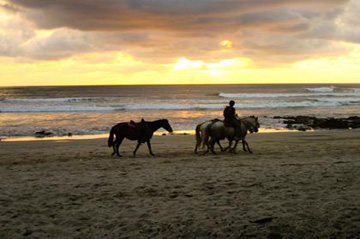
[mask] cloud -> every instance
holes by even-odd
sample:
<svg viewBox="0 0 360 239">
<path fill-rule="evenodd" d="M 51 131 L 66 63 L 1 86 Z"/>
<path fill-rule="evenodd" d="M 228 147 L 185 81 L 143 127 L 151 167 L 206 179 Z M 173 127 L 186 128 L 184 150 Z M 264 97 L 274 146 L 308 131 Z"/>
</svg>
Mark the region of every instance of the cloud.
<svg viewBox="0 0 360 239">
<path fill-rule="evenodd" d="M 270 1 L 260 0 L 228 0 L 224 1 L 210 0 L 200 0 L 196 1 L 190 0 L 155 0 L 89 0 L 85 1 L 79 0 L 46 1 L 40 0 L 8 0 L 8 5 L 23 9 L 23 14 L 29 19 L 36 23 L 38 27 L 48 29 L 63 27 L 67 27 L 84 31 L 106 31 L 145 30 L 184 31 L 206 27 L 211 28 L 208 23 L 217 25 L 225 23 L 231 24 L 235 17 L 245 13 L 254 12 L 261 12 L 271 9 L 291 7 L 296 7 L 300 9 L 316 8 L 321 9 L 332 8 L 342 6 L 349 1 L 345 0 L 319 0 L 315 1 L 305 0 L 274 0 Z M 267 14 L 267 18 L 271 20 L 270 14 Z M 256 17 L 264 16 L 263 14 Z"/>
<path fill-rule="evenodd" d="M 223 0 L 181 0 L 73 0 L 52 1 L 34 0 L 8 0 L 1 6 L 16 12 L 17 20 L 22 19 L 22 25 L 13 26 L 12 31 L 17 33 L 0 35 L 0 54 L 42 60 L 54 60 L 75 56 L 82 53 L 116 51 L 120 51 L 131 55 L 138 60 L 168 63 L 182 57 L 194 60 L 216 60 L 246 56 L 261 63 L 291 62 L 321 55 L 338 55 L 350 50 L 339 43 L 345 41 L 359 43 L 360 37 L 358 14 L 360 7 L 356 0 L 317 0 Z M 225 52 L 220 44 L 225 38 L 232 42 L 231 50 Z M 35 33 L 40 29 L 52 30 L 52 34 L 43 37 Z M 11 42 L 16 37 L 17 41 Z"/>
</svg>

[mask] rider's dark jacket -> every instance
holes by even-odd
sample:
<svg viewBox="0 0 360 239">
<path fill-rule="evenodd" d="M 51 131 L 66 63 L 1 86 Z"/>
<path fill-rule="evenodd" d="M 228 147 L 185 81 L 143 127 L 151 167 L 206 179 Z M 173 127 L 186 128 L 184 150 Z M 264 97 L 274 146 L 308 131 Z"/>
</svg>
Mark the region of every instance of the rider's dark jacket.
<svg viewBox="0 0 360 239">
<path fill-rule="evenodd" d="M 235 119 L 236 112 L 234 107 L 230 106 L 226 106 L 226 107 L 223 112 L 223 117 L 224 115 L 225 120 L 231 121 Z"/>
</svg>

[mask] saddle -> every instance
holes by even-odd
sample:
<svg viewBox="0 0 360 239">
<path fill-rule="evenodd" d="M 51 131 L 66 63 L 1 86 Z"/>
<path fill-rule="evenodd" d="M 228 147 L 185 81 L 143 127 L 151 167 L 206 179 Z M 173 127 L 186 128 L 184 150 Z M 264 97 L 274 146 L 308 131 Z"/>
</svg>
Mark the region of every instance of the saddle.
<svg viewBox="0 0 360 239">
<path fill-rule="evenodd" d="M 224 119 L 223 123 L 224 121 L 224 126 L 227 127 L 233 127 L 232 123 L 227 119 Z"/>
<path fill-rule="evenodd" d="M 135 129 L 139 129 L 139 127 L 137 123 L 136 123 L 132 120 L 131 119 L 129 123 L 128 121 L 128 126 L 131 128 Z"/>
<path fill-rule="evenodd" d="M 235 127 L 234 123 L 235 122 L 228 119 L 224 119 L 223 122 L 225 127 Z M 239 128 L 241 125 L 241 120 L 238 118 L 236 118 L 236 123 Z"/>
</svg>

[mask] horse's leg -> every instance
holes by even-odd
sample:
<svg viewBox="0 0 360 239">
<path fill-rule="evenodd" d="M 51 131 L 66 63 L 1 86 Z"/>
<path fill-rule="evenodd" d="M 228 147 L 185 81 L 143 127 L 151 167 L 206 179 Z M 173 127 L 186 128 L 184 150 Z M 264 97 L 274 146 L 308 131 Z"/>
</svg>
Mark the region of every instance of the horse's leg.
<svg viewBox="0 0 360 239">
<path fill-rule="evenodd" d="M 214 154 L 216 154 L 214 150 L 214 146 L 216 141 L 212 139 L 209 141 L 209 145 L 210 151 Z"/>
<path fill-rule="evenodd" d="M 231 149 L 232 144 L 232 140 L 230 140 L 230 139 L 226 137 L 228 139 L 229 143 L 228 146 L 222 151 L 227 151 L 228 149 L 231 154 L 232 151 L 232 147 Z"/>
<path fill-rule="evenodd" d="M 210 149 L 209 142 L 207 142 L 206 145 L 206 149 L 203 153 L 203 155 L 207 154 L 208 153 Z"/>
<path fill-rule="evenodd" d="M 219 140 L 216 141 L 216 142 L 220 148 L 221 152 L 225 151 L 224 150 L 224 149 L 221 145 Z"/>
<path fill-rule="evenodd" d="M 239 140 L 236 140 L 235 143 L 234 148 L 233 146 L 232 151 L 235 155 L 237 153 L 236 150 Z"/>
<path fill-rule="evenodd" d="M 247 147 L 249 153 L 253 153 L 250 148 L 248 143 L 244 140 Z"/>
<path fill-rule="evenodd" d="M 136 153 L 141 144 L 141 140 L 140 141 L 139 139 L 136 147 L 134 151 L 133 150 L 133 155 L 135 158 L 136 154 Z"/>
<path fill-rule="evenodd" d="M 243 138 L 242 143 L 243 147 L 243 151 L 247 152 L 246 146 L 246 142 Z"/>
<path fill-rule="evenodd" d="M 116 150 L 116 145 L 114 143 L 112 147 L 113 147 L 113 153 L 110 155 L 113 156 L 115 155 L 117 151 Z"/>
<path fill-rule="evenodd" d="M 116 137 L 116 140 L 114 146 L 114 150 L 113 155 L 115 152 L 116 151 L 117 156 L 121 157 L 120 152 L 119 154 L 119 149 L 122 142 L 124 138 L 125 137 Z"/>
<path fill-rule="evenodd" d="M 197 139 L 196 140 L 197 140 L 196 145 L 194 150 L 194 154 L 195 152 L 197 155 L 197 151 L 201 143 L 202 142 Z"/>
<path fill-rule="evenodd" d="M 228 150 L 228 149 L 232 149 L 230 147 L 231 145 L 229 140 L 229 145 L 222 150 L 222 152 L 224 152 Z"/>
<path fill-rule="evenodd" d="M 152 156 L 156 156 L 155 155 L 152 151 L 150 141 L 150 139 L 147 140 L 147 144 L 149 151 L 149 152 Z"/>
<path fill-rule="evenodd" d="M 227 148 L 231 150 L 228 151 L 231 153 L 233 152 L 233 148 L 231 147 L 232 145 L 233 140 L 229 140 L 229 144 Z"/>
</svg>

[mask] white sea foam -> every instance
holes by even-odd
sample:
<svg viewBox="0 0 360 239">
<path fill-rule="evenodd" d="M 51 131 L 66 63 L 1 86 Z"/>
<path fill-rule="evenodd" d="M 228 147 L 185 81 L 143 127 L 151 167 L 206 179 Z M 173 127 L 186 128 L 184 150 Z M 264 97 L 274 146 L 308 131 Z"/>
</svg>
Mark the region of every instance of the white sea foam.
<svg viewBox="0 0 360 239">
<path fill-rule="evenodd" d="M 101 101 L 107 101 L 119 99 L 123 99 L 123 97 L 67 97 L 63 98 L 8 98 L 0 99 L 0 102 L 5 103 L 76 103 L 80 102 Z"/>
<path fill-rule="evenodd" d="M 306 97 L 326 96 L 343 97 L 360 96 L 360 91 L 356 92 L 356 91 L 352 92 L 346 92 L 342 93 L 338 92 L 331 93 L 333 92 L 327 93 L 322 92 L 318 93 L 278 93 L 274 94 L 266 93 L 245 93 L 247 94 L 239 93 L 219 93 L 219 97 L 224 98 L 241 99 L 262 98 L 285 98 Z"/>
<path fill-rule="evenodd" d="M 314 98 L 310 99 L 319 102 L 332 103 L 336 103 L 342 105 L 356 104 L 360 103 L 360 97 L 356 98 L 329 98 L 325 97 L 327 98 Z"/>
<path fill-rule="evenodd" d="M 334 92 L 335 88 L 334 86 L 331 86 L 327 87 L 319 87 L 309 88 L 305 88 L 307 91 L 312 92 L 320 92 L 324 93 L 329 92 Z"/>
<path fill-rule="evenodd" d="M 112 106 L 62 106 L 64 105 L 53 107 L 55 106 L 20 106 L 0 107 L 0 112 L 7 113 L 16 112 L 98 112 L 121 111 L 132 111 L 155 110 L 220 110 L 224 108 L 224 104 L 220 103 L 216 104 L 213 103 L 209 104 L 195 104 L 173 103 L 160 104 L 156 103 L 150 104 L 136 104 Z M 285 108 L 314 107 L 324 107 L 346 105 L 355 104 L 360 103 L 360 98 L 312 98 L 301 101 L 287 101 L 283 102 L 279 101 L 268 102 L 270 101 L 251 102 L 238 102 L 237 107 L 245 109 L 270 108 Z"/>
<path fill-rule="evenodd" d="M 349 88 L 348 90 L 349 92 L 353 92 L 360 93 L 360 88 Z"/>
<path fill-rule="evenodd" d="M 87 106 L 75 107 L 69 106 L 45 107 L 29 107 L 19 106 L 16 106 L 12 107 L 0 107 L 0 112 L 8 113 L 23 112 L 87 112 L 108 111 L 112 111 L 115 109 L 111 107 L 107 107 Z"/>
</svg>

